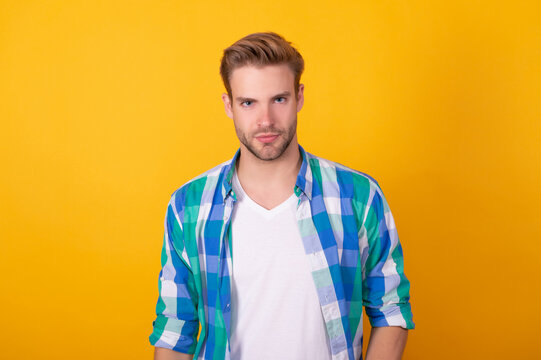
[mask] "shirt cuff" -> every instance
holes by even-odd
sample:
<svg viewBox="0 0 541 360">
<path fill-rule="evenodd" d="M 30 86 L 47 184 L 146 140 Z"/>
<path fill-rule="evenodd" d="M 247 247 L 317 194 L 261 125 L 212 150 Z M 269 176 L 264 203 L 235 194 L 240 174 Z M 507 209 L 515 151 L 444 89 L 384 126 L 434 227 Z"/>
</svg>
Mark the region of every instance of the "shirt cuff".
<svg viewBox="0 0 541 360">
<path fill-rule="evenodd" d="M 167 317 L 163 315 L 159 315 L 153 323 L 153 331 L 149 338 L 151 345 L 169 349 L 179 352 L 189 354 L 194 354 L 196 348 L 198 331 L 199 331 L 199 321 L 185 321 L 173 318 Z"/>
<path fill-rule="evenodd" d="M 414 329 L 415 325 L 412 319 L 411 305 L 408 302 L 403 304 L 394 304 L 379 308 L 365 308 L 371 325 L 373 327 L 399 326 L 405 329 Z"/>
</svg>

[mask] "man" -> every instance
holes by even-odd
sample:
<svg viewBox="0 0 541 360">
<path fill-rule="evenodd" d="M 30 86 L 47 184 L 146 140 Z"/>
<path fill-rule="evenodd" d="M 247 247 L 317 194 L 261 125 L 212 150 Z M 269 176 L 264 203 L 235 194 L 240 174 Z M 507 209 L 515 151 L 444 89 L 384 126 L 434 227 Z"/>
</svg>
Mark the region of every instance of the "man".
<svg viewBox="0 0 541 360">
<path fill-rule="evenodd" d="M 174 193 L 167 208 L 156 320 L 150 341 L 155 347 L 155 359 L 206 359 L 362 359 L 363 328 L 362 317 L 364 305 L 372 326 L 366 359 L 400 359 L 405 346 L 408 329 L 414 328 L 409 302 L 409 283 L 404 274 L 402 252 L 390 210 L 378 184 L 369 176 L 308 153 L 298 144 L 296 131 L 297 115 L 304 103 L 304 85 L 299 83 L 304 66 L 303 58 L 291 44 L 275 33 L 257 33 L 246 36 L 225 50 L 221 66 L 221 73 L 227 93 L 222 95 L 226 113 L 233 121 L 241 146 L 232 159 L 191 180 Z"/>
</svg>

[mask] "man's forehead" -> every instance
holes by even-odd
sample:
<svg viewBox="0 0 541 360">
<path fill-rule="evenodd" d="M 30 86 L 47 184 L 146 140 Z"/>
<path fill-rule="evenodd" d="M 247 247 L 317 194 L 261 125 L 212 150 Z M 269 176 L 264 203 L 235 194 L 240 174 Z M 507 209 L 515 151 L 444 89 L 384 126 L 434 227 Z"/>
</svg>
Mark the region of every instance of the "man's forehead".
<svg viewBox="0 0 541 360">
<path fill-rule="evenodd" d="M 292 90 L 294 86 L 294 75 L 288 64 L 279 64 L 277 65 L 270 65 L 260 66 L 248 65 L 237 68 L 231 73 L 230 83 L 233 93 L 237 96 L 250 96 L 250 93 L 257 93 L 261 95 L 270 95 Z"/>
</svg>

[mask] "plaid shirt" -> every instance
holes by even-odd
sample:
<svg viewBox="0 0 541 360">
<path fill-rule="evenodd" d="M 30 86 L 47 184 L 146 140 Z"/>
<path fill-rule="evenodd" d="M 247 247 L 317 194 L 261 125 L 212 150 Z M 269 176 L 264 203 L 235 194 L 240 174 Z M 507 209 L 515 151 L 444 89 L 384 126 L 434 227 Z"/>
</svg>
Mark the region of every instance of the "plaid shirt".
<svg viewBox="0 0 541 360">
<path fill-rule="evenodd" d="M 399 326 L 409 329 L 414 328 L 409 300 L 409 282 L 404 274 L 403 256 L 392 214 L 378 183 L 367 175 L 330 161 L 312 155 L 299 146 L 303 161 L 293 190 L 298 198 L 297 221 L 317 292 L 330 343 L 333 359 L 362 359 L 363 330 L 362 315 L 364 306 L 372 327 Z M 229 344 L 231 316 L 231 286 L 230 277 L 232 261 L 230 220 L 236 196 L 232 189 L 231 182 L 240 149 L 232 159 L 191 180 L 173 193 L 166 212 L 164 241 L 161 259 L 162 268 L 159 277 L 159 294 L 153 331 L 149 338 L 152 345 L 191 354 L 200 359 L 230 359 Z"/>
</svg>

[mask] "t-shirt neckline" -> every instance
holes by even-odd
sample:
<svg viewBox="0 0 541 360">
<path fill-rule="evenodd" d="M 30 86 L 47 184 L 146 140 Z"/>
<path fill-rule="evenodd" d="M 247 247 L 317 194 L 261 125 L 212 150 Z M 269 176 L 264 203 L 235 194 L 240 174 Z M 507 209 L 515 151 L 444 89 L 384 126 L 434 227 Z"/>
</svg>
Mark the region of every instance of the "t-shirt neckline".
<svg viewBox="0 0 541 360">
<path fill-rule="evenodd" d="M 294 192 L 285 200 L 271 209 L 268 209 L 262 206 L 255 201 L 246 193 L 241 184 L 235 169 L 233 177 L 233 189 L 235 192 L 237 197 L 237 201 L 241 201 L 244 202 L 252 208 L 262 214 L 266 216 L 273 216 L 287 208 L 294 201 L 298 198 Z"/>
</svg>

